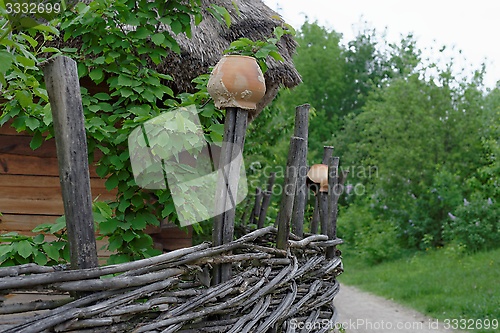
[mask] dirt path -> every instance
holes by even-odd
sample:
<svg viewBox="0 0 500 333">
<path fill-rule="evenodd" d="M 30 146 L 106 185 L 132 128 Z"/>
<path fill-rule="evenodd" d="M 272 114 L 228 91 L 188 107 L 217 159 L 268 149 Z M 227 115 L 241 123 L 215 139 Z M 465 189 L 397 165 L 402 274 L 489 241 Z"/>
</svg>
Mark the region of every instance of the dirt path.
<svg viewBox="0 0 500 333">
<path fill-rule="evenodd" d="M 453 332 L 457 333 L 457 331 L 443 329 L 443 323 L 431 318 L 425 316 L 415 310 L 409 309 L 394 302 L 372 294 L 361 291 L 354 287 L 341 285 L 341 289 L 334 302 L 339 313 L 338 322 L 343 325 L 346 333 L 363 333 L 384 332 L 407 333 L 444 333 Z"/>
</svg>

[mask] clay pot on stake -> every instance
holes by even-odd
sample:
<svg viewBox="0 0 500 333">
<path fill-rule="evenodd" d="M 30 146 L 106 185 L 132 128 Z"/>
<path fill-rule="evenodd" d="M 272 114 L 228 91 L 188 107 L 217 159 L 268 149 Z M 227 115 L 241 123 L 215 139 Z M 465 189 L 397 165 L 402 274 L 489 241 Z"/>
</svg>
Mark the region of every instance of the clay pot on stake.
<svg viewBox="0 0 500 333">
<path fill-rule="evenodd" d="M 235 55 L 226 55 L 217 63 L 212 72 L 207 87 L 208 92 L 214 100 L 216 107 L 220 109 L 235 107 L 247 110 L 252 110 L 256 109 L 258 103 L 265 94 L 266 90 L 264 76 L 255 58 L 249 56 Z"/>
<path fill-rule="evenodd" d="M 213 247 L 231 242 L 234 234 L 235 198 L 239 181 L 241 164 L 238 156 L 242 153 L 248 119 L 248 110 L 253 110 L 264 95 L 266 90 L 264 76 L 254 57 L 235 55 L 226 55 L 220 60 L 211 73 L 207 89 L 213 99 L 217 108 L 226 110 L 224 129 L 224 139 L 219 164 L 219 177 L 216 194 L 216 211 L 222 213 L 214 217 L 213 236 Z M 231 264 L 223 264 L 214 268 L 213 281 L 214 285 L 231 279 Z"/>
</svg>

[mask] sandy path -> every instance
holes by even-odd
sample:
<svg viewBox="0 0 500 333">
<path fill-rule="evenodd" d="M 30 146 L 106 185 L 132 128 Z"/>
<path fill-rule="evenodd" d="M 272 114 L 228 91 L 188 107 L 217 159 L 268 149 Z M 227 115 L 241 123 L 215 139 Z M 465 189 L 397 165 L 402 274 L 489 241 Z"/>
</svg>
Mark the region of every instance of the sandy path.
<svg viewBox="0 0 500 333">
<path fill-rule="evenodd" d="M 400 305 L 394 302 L 372 294 L 361 291 L 354 287 L 341 285 L 341 289 L 334 302 L 339 313 L 338 322 L 342 324 L 346 333 L 370 333 L 375 332 L 416 333 L 435 333 L 458 332 L 451 330 L 447 330 L 443 328 L 443 323 L 431 318 L 427 317 L 416 311 Z"/>
</svg>

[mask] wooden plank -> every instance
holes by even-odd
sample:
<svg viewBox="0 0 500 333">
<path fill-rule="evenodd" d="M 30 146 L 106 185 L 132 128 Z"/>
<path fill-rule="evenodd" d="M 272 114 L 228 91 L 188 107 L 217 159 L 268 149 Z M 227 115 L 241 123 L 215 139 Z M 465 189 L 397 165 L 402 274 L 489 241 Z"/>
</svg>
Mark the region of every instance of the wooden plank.
<svg viewBox="0 0 500 333">
<path fill-rule="evenodd" d="M 59 174 L 57 157 L 44 157 L 23 155 L 5 154 L 0 154 L 0 174 L 21 175 L 37 175 L 58 176 Z M 89 169 L 91 178 L 100 178 L 95 171 L 96 165 L 94 164 L 89 166 Z"/>
<path fill-rule="evenodd" d="M 61 184 L 71 257 L 71 264 L 73 268 L 90 268 L 98 266 L 96 243 L 94 232 L 94 225 L 92 213 L 92 199 L 90 185 L 87 145 L 82 102 L 76 62 L 68 57 L 59 56 L 46 62 L 43 67 L 44 76 L 52 112 Z"/>
<path fill-rule="evenodd" d="M 27 133 L 25 132 L 17 132 L 17 130 L 11 126 L 14 120 L 10 119 L 4 125 L 0 126 L 0 135 L 27 135 Z"/>
<path fill-rule="evenodd" d="M 60 188 L 60 182 L 58 176 L 35 176 L 31 175 L 27 176 L 21 175 L 12 175 L 0 174 L 0 188 L 5 187 L 20 187 L 41 188 L 45 187 L 49 188 L 53 187 Z M 107 192 L 105 185 L 105 180 L 98 178 L 94 178 L 90 179 L 91 185 L 93 191 L 98 191 L 99 193 L 103 193 Z"/>
<path fill-rule="evenodd" d="M 17 131 L 13 126 L 12 128 L 13 119 L 9 119 L 4 125 L 0 126 L 0 135 L 16 135 L 29 136 L 29 134 L 25 131 L 17 132 Z M 45 132 L 41 134 L 45 137 L 49 134 L 48 132 Z M 0 103 L 1 105 L 1 101 Z"/>
<path fill-rule="evenodd" d="M 183 248 L 187 248 L 192 246 L 192 239 L 188 238 L 178 238 L 160 239 L 155 236 L 157 235 L 152 235 L 153 240 L 156 244 L 160 244 L 161 248 L 161 250 L 171 251 Z"/>
<path fill-rule="evenodd" d="M 297 156 L 305 144 L 305 139 L 297 137 L 292 137 L 290 143 L 284 182 L 284 187 L 277 219 L 278 227 L 277 242 L 276 246 L 280 249 L 288 249 L 288 244 L 290 229 L 290 220 L 292 215 L 298 172 L 297 168 L 298 164 L 298 156 Z"/>
<path fill-rule="evenodd" d="M 48 223 L 54 223 L 59 216 L 47 215 L 27 215 L 7 214 L 3 214 L 0 218 L 0 232 L 4 233 L 7 232 L 11 232 L 11 231 L 26 235 L 32 235 L 31 231 L 37 226 L 41 224 Z"/>
<path fill-rule="evenodd" d="M 60 215 L 64 214 L 63 204 L 61 198 L 40 198 L 4 197 L 0 197 L 0 211 L 4 214 L 8 213 L 11 214 L 16 214 L 20 213 L 29 214 L 56 215 Z"/>
<path fill-rule="evenodd" d="M 0 197 L 0 212 L 14 214 L 32 214 L 55 215 L 60 215 L 64 214 L 64 209 L 62 200 L 60 194 L 58 197 L 48 191 L 51 196 L 49 197 L 38 196 L 31 194 L 31 193 L 25 196 L 9 197 L 4 196 Z M 114 198 L 114 194 L 103 194 L 99 196 L 99 200 L 110 200 Z M 2 190 L 1 192 L 3 195 L 6 191 Z M 41 193 L 48 193 L 45 191 L 41 191 Z"/>
<path fill-rule="evenodd" d="M 187 230 L 181 229 L 180 227 L 173 225 L 173 226 L 166 228 L 161 228 L 160 232 L 154 234 L 158 237 L 157 238 L 166 240 L 171 239 L 191 239 L 192 237 L 192 227 L 188 227 Z"/>
<path fill-rule="evenodd" d="M 298 171 L 296 193 L 294 201 L 292 221 L 292 232 L 298 236 L 303 238 L 303 229 L 305 210 L 307 199 L 307 194 L 308 190 L 306 185 L 307 169 L 307 155 L 308 149 L 307 145 L 308 139 L 308 124 L 310 105 L 307 103 L 296 108 L 294 136 L 302 138 L 306 141 L 303 147 L 298 153 Z"/>
<path fill-rule="evenodd" d="M 16 136 L 10 135 L 0 135 L 0 153 L 3 154 L 22 155 L 26 156 L 49 157 L 55 157 L 57 156 L 55 144 L 55 140 L 51 139 L 43 142 L 42 146 L 35 150 L 32 150 L 29 145 L 31 141 L 32 137 L 20 135 Z"/>
</svg>

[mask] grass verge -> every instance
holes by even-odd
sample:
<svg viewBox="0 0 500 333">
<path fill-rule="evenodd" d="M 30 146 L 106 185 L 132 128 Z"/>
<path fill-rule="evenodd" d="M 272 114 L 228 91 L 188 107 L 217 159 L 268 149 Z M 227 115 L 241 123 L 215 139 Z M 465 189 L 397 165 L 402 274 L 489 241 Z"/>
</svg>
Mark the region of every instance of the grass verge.
<svg viewBox="0 0 500 333">
<path fill-rule="evenodd" d="M 443 321 L 456 319 L 458 327 L 468 332 L 481 333 L 500 332 L 500 327 L 492 330 L 491 325 L 494 319 L 500 322 L 500 249 L 472 254 L 463 254 L 454 247 L 417 253 L 404 258 L 371 266 L 366 264 L 362 258 L 351 255 L 348 248 L 343 249 L 344 272 L 339 279 L 341 283 L 357 286 L 361 289 L 390 299 L 415 309 L 420 312 Z M 489 321 L 491 329 L 484 329 Z"/>
</svg>

